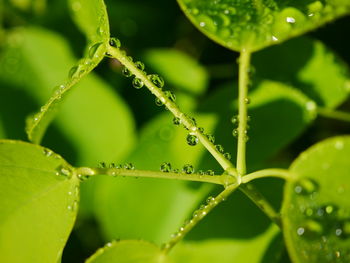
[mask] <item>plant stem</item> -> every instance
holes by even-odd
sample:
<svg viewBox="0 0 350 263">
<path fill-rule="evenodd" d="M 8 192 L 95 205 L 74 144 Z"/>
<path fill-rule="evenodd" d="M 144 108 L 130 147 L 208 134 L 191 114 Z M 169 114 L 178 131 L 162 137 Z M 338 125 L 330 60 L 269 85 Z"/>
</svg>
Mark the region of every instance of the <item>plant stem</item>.
<svg viewBox="0 0 350 263">
<path fill-rule="evenodd" d="M 247 183 L 253 180 L 261 178 L 272 177 L 282 178 L 283 179 L 288 180 L 291 178 L 292 174 L 290 171 L 283 169 L 279 169 L 273 168 L 271 169 L 267 169 L 261 170 L 248 174 L 243 177 L 242 178 L 242 183 Z"/>
<path fill-rule="evenodd" d="M 238 116 L 238 135 L 237 158 L 237 171 L 240 176 L 245 175 L 246 171 L 246 157 L 247 125 L 247 105 L 249 101 L 248 96 L 249 73 L 250 57 L 250 52 L 245 49 L 243 49 L 240 56 L 239 61 L 239 85 L 238 108 L 239 111 Z"/>
<path fill-rule="evenodd" d="M 117 48 L 110 46 L 108 48 L 108 52 L 112 57 L 116 59 L 130 71 L 134 76 L 142 81 L 145 85 L 167 108 L 174 116 L 179 118 L 184 126 L 188 129 L 190 133 L 198 137 L 199 140 L 204 146 L 218 162 L 226 172 L 227 170 L 231 175 L 236 176 L 237 172 L 233 165 L 229 160 L 225 158 L 223 154 L 217 151 L 214 144 L 208 139 L 206 135 L 199 131 L 196 125 L 191 118 L 190 118 L 180 110 L 176 104 L 167 97 L 163 91 L 159 88 L 149 79 L 144 71 L 137 68 L 135 64 L 130 60 L 124 52 Z"/>
<path fill-rule="evenodd" d="M 125 177 L 156 178 L 178 180 L 193 181 L 207 183 L 217 184 L 225 186 L 233 184 L 236 182 L 234 177 L 226 174 L 220 175 L 221 176 L 215 175 L 212 176 L 210 175 L 190 174 L 182 173 L 165 172 L 157 171 L 153 171 L 141 170 L 118 168 L 97 168 L 83 167 L 79 167 L 74 170 L 76 175 L 81 179 L 87 178 L 91 176 L 100 175 L 121 176 Z"/>
<path fill-rule="evenodd" d="M 193 213 L 193 217 L 188 222 L 183 225 L 180 229 L 172 238 L 169 242 L 163 245 L 163 249 L 164 253 L 168 253 L 172 247 L 173 248 L 178 242 L 180 242 L 187 233 L 192 230 L 195 225 L 200 221 L 221 202 L 226 200 L 231 193 L 236 190 L 239 185 L 240 184 L 231 184 L 224 190 L 218 195 L 214 198 L 210 198 L 205 206 L 202 207 L 197 210 Z"/>
<path fill-rule="evenodd" d="M 346 112 L 339 111 L 325 108 L 318 108 L 318 111 L 319 115 L 337 120 L 343 121 L 350 122 L 350 113 Z"/>
<path fill-rule="evenodd" d="M 271 205 L 261 194 L 254 186 L 253 184 L 249 183 L 247 184 L 242 184 L 239 188 L 242 192 L 256 204 L 273 222 L 280 227 L 281 227 L 281 221 L 280 216 Z"/>
</svg>

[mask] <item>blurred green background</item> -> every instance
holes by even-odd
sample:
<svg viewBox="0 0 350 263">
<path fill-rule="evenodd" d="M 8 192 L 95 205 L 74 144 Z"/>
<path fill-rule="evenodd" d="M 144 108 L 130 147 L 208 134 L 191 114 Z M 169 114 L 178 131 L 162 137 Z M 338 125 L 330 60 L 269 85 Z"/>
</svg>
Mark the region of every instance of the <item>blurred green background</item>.
<svg viewBox="0 0 350 263">
<path fill-rule="evenodd" d="M 248 146 L 248 170 L 270 167 L 287 167 L 299 153 L 318 141 L 331 136 L 350 133 L 350 124 L 317 116 L 308 103 L 314 101 L 319 107 L 336 108 L 350 112 L 350 101 L 346 99 L 350 88 L 349 66 L 350 62 L 350 17 L 341 19 L 303 37 L 259 52 L 252 57 L 254 67 L 250 114 L 251 118 Z M 119 62 L 106 57 L 95 71 L 75 87 L 63 105 L 54 123 L 49 127 L 42 144 L 52 149 L 75 166 L 97 166 L 99 162 L 116 163 L 132 162 L 137 168 L 158 170 L 162 162 L 169 161 L 175 169 L 187 163 L 193 164 L 196 170 L 212 169 L 219 174 L 221 169 L 200 145 L 193 147 L 186 145 L 186 130 L 173 125 L 170 113 L 154 104 L 154 97 L 144 88 L 140 90 L 133 89 L 129 80 L 121 75 Z M 166 88 L 175 92 L 181 109 L 196 117 L 199 126 L 216 135 L 216 143 L 221 144 L 235 159 L 235 141 L 231 119 L 237 112 L 235 101 L 237 94 L 237 54 L 217 45 L 198 32 L 181 12 L 176 1 L 148 0 L 105 0 L 110 20 L 111 34 L 121 40 L 122 46 L 135 59 L 145 62 L 147 72 L 160 74 L 166 80 Z M 24 129 L 26 117 L 39 109 L 49 97 L 53 89 L 67 78 L 67 72 L 83 54 L 87 42 L 73 22 L 66 0 L 0 0 L 0 138 L 27 140 Z M 146 239 L 159 244 L 166 241 L 208 195 L 217 193 L 220 188 L 194 183 L 172 181 L 101 177 L 88 180 L 82 187 L 80 213 L 64 253 L 62 262 L 81 262 L 105 243 L 113 239 Z M 241 251 L 255 251 L 254 239 L 268 235 L 264 243 L 279 249 L 262 248 L 264 262 L 288 262 L 279 237 L 269 234 L 269 221 L 242 193 L 238 192 L 220 206 L 191 232 L 186 240 L 225 240 L 225 248 L 242 247 Z M 257 181 L 257 186 L 278 209 L 280 205 L 283 182 L 276 179 Z M 231 250 L 237 260 L 239 252 Z"/>
</svg>

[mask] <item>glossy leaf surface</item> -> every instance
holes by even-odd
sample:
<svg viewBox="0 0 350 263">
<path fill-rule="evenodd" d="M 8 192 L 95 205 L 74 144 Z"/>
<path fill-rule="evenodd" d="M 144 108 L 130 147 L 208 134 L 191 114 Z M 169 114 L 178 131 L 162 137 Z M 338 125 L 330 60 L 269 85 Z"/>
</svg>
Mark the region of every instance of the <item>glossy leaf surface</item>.
<svg viewBox="0 0 350 263">
<path fill-rule="evenodd" d="M 279 43 L 290 38 L 301 34 L 319 27 L 324 24 L 333 20 L 350 12 L 350 2 L 347 0 L 326 0 L 322 1 L 302 0 L 293 1 L 277 0 L 178 0 L 181 7 L 187 16 L 198 29 L 213 40 L 226 47 L 236 51 L 244 49 L 255 51 L 273 44 Z"/>
</svg>

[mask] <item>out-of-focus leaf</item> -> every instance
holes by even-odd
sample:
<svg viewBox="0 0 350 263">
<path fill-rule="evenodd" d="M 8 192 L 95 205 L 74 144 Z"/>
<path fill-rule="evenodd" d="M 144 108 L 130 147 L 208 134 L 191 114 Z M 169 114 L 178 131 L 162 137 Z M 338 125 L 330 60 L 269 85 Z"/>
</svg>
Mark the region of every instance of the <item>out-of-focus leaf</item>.
<svg viewBox="0 0 350 263">
<path fill-rule="evenodd" d="M 153 244 L 144 241 L 128 240 L 123 241 L 108 243 L 105 247 L 100 249 L 85 262 L 87 263 L 170 263 L 165 254 L 161 252 L 159 248 Z"/>
<path fill-rule="evenodd" d="M 0 261 L 13 263 L 32 262 L 56 262 L 60 260 L 64 246 L 73 227 L 77 211 L 79 196 L 79 181 L 72 173 L 71 167 L 58 155 L 46 148 L 19 141 L 1 140 L 0 147 Z"/>
<path fill-rule="evenodd" d="M 279 0 L 258 1 L 254 0 L 224 0 L 220 1 L 214 0 L 178 0 L 180 6 L 191 21 L 200 31 L 213 40 L 226 47 L 236 51 L 240 51 L 244 49 L 255 51 L 273 44 L 279 43 L 288 39 L 317 28 L 330 21 L 350 13 L 350 2 L 347 0 L 326 0 L 322 1 L 306 0 L 289 1 Z"/>
<path fill-rule="evenodd" d="M 112 161 L 119 159 L 128 152 L 134 141 L 134 126 L 131 114 L 127 106 L 117 94 L 104 82 L 94 74 L 91 74 L 81 81 L 62 104 L 56 123 L 58 128 L 68 139 L 78 153 L 78 165 L 95 165 L 99 160 Z M 1 80 L 22 89 L 32 97 L 39 105 L 45 102 L 55 84 L 65 77 L 70 65 L 75 61 L 66 41 L 59 36 L 49 31 L 38 28 L 16 29 L 9 37 L 8 45 L 1 57 L 1 69 L 0 74 Z"/>
<path fill-rule="evenodd" d="M 283 249 L 283 245 L 279 239 L 279 244 L 273 244 L 275 238 L 278 231 L 277 227 L 272 226 L 262 234 L 250 239 L 211 239 L 203 241 L 185 241 L 176 246 L 169 256 L 174 262 L 181 263 L 207 263 L 216 262 L 225 263 L 240 262 L 259 263 L 270 262 L 268 263 L 279 262 L 281 255 L 281 250 Z M 272 243 L 274 254 L 269 257 L 269 261 L 264 261 L 264 258 L 267 258 L 266 254 L 269 252 L 269 247 Z M 237 213 L 239 213 L 239 208 L 237 208 Z M 232 227 L 240 227 L 238 226 L 232 225 Z"/>
<path fill-rule="evenodd" d="M 68 0 L 72 15 L 75 22 L 83 33 L 84 33 L 88 40 L 92 43 L 100 42 L 107 43 L 110 37 L 108 17 L 106 7 L 103 0 Z"/>
<path fill-rule="evenodd" d="M 255 66 L 257 75 L 260 77 L 279 81 L 284 83 L 288 83 L 299 89 L 319 105 L 324 107 L 335 108 L 345 100 L 349 94 L 350 90 L 350 74 L 347 65 L 322 43 L 319 41 L 304 37 L 289 41 L 281 45 L 276 46 L 257 53 L 253 58 L 252 64 Z"/>
<path fill-rule="evenodd" d="M 167 82 L 165 83 L 169 86 L 173 86 L 177 89 L 188 92 L 198 95 L 203 93 L 206 89 L 208 82 L 208 75 L 205 69 L 196 61 L 192 58 L 184 53 L 175 49 L 152 49 L 154 50 L 149 50 L 144 54 L 144 58 L 146 65 L 149 65 L 156 72 L 163 76 Z"/>
<path fill-rule="evenodd" d="M 96 195 L 95 206 L 96 214 L 102 229 L 107 239 L 120 238 L 142 238 L 159 243 L 167 241 L 170 237 L 195 209 L 197 204 L 204 198 L 210 188 L 207 184 L 195 189 L 188 182 L 153 179 L 107 178 L 100 179 Z M 181 170 L 183 165 L 188 163 L 194 165 L 196 170 L 201 169 L 197 165 L 205 150 L 200 144 L 194 147 L 186 144 L 186 131 L 181 127 L 173 126 L 170 114 L 162 114 L 151 122 L 142 130 L 139 143 L 134 151 L 127 159 L 140 169 L 159 170 L 162 162 L 171 162 L 172 168 Z M 215 120 L 209 115 L 203 114 L 196 117 L 199 123 L 205 123 L 208 130 L 215 124 Z M 140 207 L 140 203 L 145 204 Z"/>
<path fill-rule="evenodd" d="M 282 214 L 284 235 L 289 253 L 294 262 L 350 262 L 350 206 L 348 201 L 350 197 L 350 165 L 349 161 L 350 149 L 350 136 L 343 136 L 341 137 L 336 137 L 320 142 L 304 152 L 292 163 L 290 170 L 294 176 L 291 180 L 286 183 L 283 203 Z"/>
</svg>

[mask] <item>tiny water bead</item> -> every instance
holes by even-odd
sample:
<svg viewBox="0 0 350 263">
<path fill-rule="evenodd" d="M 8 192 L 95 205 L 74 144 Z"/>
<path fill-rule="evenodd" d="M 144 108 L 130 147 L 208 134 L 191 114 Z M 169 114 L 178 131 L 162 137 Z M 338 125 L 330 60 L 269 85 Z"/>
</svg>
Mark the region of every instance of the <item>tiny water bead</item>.
<svg viewBox="0 0 350 263">
<path fill-rule="evenodd" d="M 168 98 L 173 102 L 177 101 L 176 100 L 176 97 L 174 93 L 170 91 L 165 91 L 165 96 Z"/>
<path fill-rule="evenodd" d="M 114 47 L 119 48 L 121 47 L 121 43 L 119 39 L 115 38 L 110 38 L 109 43 L 110 46 Z"/>
<path fill-rule="evenodd" d="M 198 137 L 194 135 L 190 134 L 189 134 L 186 139 L 188 145 L 193 146 L 197 145 L 198 143 Z"/>
<path fill-rule="evenodd" d="M 77 176 L 80 181 L 85 181 L 91 177 L 90 175 L 86 175 L 78 174 Z"/>
<path fill-rule="evenodd" d="M 56 168 L 56 173 L 54 174 L 60 178 L 65 179 L 70 179 L 72 177 L 72 173 L 71 169 L 67 166 L 63 165 L 60 165 L 60 166 Z"/>
<path fill-rule="evenodd" d="M 96 43 L 89 48 L 88 55 L 90 59 L 92 59 L 96 57 L 99 57 L 98 53 L 98 49 L 104 44 L 101 42 L 97 43 Z"/>
<path fill-rule="evenodd" d="M 137 89 L 141 89 L 142 88 L 144 84 L 142 80 L 138 78 L 135 77 L 132 81 L 132 83 L 133 87 Z"/>
<path fill-rule="evenodd" d="M 221 153 L 224 153 L 224 149 L 222 145 L 218 144 L 219 145 L 215 145 L 216 150 Z"/>
<path fill-rule="evenodd" d="M 213 170 L 208 170 L 204 173 L 207 175 L 214 176 L 215 174 Z"/>
<path fill-rule="evenodd" d="M 131 163 L 125 163 L 123 167 L 124 169 L 131 170 L 135 169 L 134 165 Z"/>
<path fill-rule="evenodd" d="M 294 189 L 295 193 L 302 195 L 309 195 L 314 193 L 315 192 L 319 189 L 319 186 L 317 182 L 310 178 L 304 178 L 296 182 Z"/>
<path fill-rule="evenodd" d="M 53 155 L 53 152 L 51 150 L 47 149 L 43 149 L 43 152 L 44 156 L 49 157 Z"/>
<path fill-rule="evenodd" d="M 208 134 L 206 136 L 211 143 L 215 143 L 215 139 L 214 135 Z"/>
<path fill-rule="evenodd" d="M 250 98 L 246 97 L 248 98 L 244 98 L 244 102 L 247 104 L 250 104 Z"/>
<path fill-rule="evenodd" d="M 225 154 L 224 152 L 224 156 L 227 160 L 231 160 L 231 154 L 227 152 Z"/>
<path fill-rule="evenodd" d="M 193 174 L 194 172 L 194 167 L 190 164 L 186 164 L 185 166 L 184 164 L 182 171 L 187 174 Z"/>
<path fill-rule="evenodd" d="M 162 89 L 164 85 L 164 81 L 163 78 L 156 74 L 151 74 L 147 76 L 150 81 L 157 87 L 161 89 L 161 87 Z"/>
<path fill-rule="evenodd" d="M 161 99 L 157 98 L 155 98 L 155 104 L 158 106 L 163 106 L 164 104 Z"/>
<path fill-rule="evenodd" d="M 160 169 L 162 172 L 170 172 L 171 170 L 171 164 L 169 162 L 165 162 L 161 164 Z"/>
<path fill-rule="evenodd" d="M 181 119 L 177 117 L 174 117 L 173 120 L 173 124 L 176 125 L 180 125 L 181 123 Z"/>
<path fill-rule="evenodd" d="M 206 203 L 209 204 L 210 204 L 215 201 L 215 198 L 211 196 L 210 196 L 206 199 Z"/>
<path fill-rule="evenodd" d="M 145 67 L 144 63 L 140 62 L 142 61 L 137 61 L 136 63 L 135 61 L 135 66 L 142 71 L 144 71 Z"/>
<path fill-rule="evenodd" d="M 239 119 L 237 115 L 236 115 L 231 118 L 231 122 L 235 125 L 238 125 Z"/>
<path fill-rule="evenodd" d="M 198 130 L 200 133 L 204 133 L 204 128 L 202 127 L 198 127 Z"/>
<path fill-rule="evenodd" d="M 99 168 L 106 168 L 107 166 L 105 162 L 100 162 L 98 165 Z"/>
<path fill-rule="evenodd" d="M 133 74 L 132 73 L 127 67 L 123 66 L 122 71 L 123 76 L 127 77 L 131 77 Z"/>
<path fill-rule="evenodd" d="M 238 137 L 238 133 L 239 135 L 238 129 L 233 129 L 232 134 L 234 137 Z"/>
</svg>

